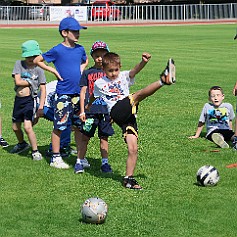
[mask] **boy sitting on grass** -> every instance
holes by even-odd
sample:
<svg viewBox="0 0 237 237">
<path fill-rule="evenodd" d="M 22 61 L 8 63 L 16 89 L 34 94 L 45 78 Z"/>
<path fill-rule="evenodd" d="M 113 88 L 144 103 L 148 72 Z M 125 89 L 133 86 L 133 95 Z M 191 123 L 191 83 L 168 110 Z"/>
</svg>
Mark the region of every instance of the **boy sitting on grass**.
<svg viewBox="0 0 237 237">
<path fill-rule="evenodd" d="M 203 108 L 200 116 L 198 125 L 195 136 L 191 136 L 188 138 L 194 139 L 199 137 L 206 122 L 206 127 L 207 133 L 206 138 L 213 142 L 221 148 L 229 148 L 227 141 L 233 140 L 234 136 L 234 133 L 232 129 L 232 121 L 235 116 L 233 108 L 230 103 L 223 103 L 224 97 L 223 89 L 218 86 L 212 86 L 209 91 L 209 99 L 210 103 L 206 103 Z"/>
</svg>

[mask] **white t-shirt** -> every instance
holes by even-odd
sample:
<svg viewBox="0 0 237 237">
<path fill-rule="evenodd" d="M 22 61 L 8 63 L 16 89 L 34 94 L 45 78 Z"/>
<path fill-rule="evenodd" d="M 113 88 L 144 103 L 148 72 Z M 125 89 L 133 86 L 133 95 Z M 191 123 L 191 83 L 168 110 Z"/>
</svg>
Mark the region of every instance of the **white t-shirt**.
<svg viewBox="0 0 237 237">
<path fill-rule="evenodd" d="M 94 88 L 94 96 L 95 98 L 100 97 L 102 97 L 104 101 L 107 105 L 109 113 L 110 112 L 112 108 L 117 102 L 118 101 L 123 99 L 129 95 L 129 90 L 130 86 L 134 84 L 135 78 L 129 78 L 129 71 L 121 71 L 117 79 L 113 80 L 108 79 L 107 77 L 103 77 L 95 81 Z"/>
<path fill-rule="evenodd" d="M 53 108 L 54 106 L 55 97 L 56 91 L 56 86 L 58 81 L 57 80 L 53 80 L 55 81 L 52 81 L 46 84 L 46 97 L 44 106 L 45 106 L 49 108 Z M 40 98 L 41 93 L 39 91 L 38 98 Z M 38 102 L 39 104 L 39 101 Z"/>
<path fill-rule="evenodd" d="M 229 122 L 233 120 L 235 116 L 233 108 L 231 104 L 229 103 L 223 103 L 218 107 L 217 108 L 213 106 L 214 105 L 210 103 L 206 103 L 203 108 L 200 116 L 199 121 L 203 123 L 206 123 L 207 135 L 207 136 L 213 131 L 217 129 L 226 129 L 230 130 L 229 123 Z"/>
</svg>

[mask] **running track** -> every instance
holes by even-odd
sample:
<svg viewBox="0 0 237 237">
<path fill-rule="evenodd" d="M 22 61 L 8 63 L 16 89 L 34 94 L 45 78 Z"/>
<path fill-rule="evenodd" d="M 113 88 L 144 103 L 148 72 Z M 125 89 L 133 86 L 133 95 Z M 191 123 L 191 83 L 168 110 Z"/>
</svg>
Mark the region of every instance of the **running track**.
<svg viewBox="0 0 237 237">
<path fill-rule="evenodd" d="M 237 19 L 229 19 L 227 20 L 224 19 L 220 20 L 210 20 L 204 21 L 200 20 L 194 21 L 155 21 L 157 22 L 151 21 L 140 21 L 136 22 L 132 21 L 120 22 L 110 22 L 106 23 L 94 22 L 89 22 L 81 25 L 85 25 L 89 27 L 91 26 L 94 27 L 103 27 L 105 26 L 110 27 L 121 27 L 128 26 L 126 27 L 143 26 L 157 26 L 178 25 L 200 25 L 207 24 L 205 25 L 212 24 L 237 24 Z M 21 23 L 0 24 L 0 28 L 57 28 L 59 23 L 52 23 L 46 22 L 42 23 L 30 22 L 32 23 L 24 22 L 25 23 L 19 22 Z"/>
</svg>

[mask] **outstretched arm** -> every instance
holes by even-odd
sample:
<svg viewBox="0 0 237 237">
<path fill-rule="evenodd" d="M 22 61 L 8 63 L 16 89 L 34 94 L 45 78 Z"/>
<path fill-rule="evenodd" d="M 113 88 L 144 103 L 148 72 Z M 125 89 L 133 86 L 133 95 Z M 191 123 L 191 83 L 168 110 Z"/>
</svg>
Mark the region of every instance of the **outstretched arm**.
<svg viewBox="0 0 237 237">
<path fill-rule="evenodd" d="M 33 62 L 44 70 L 48 71 L 54 74 L 59 80 L 63 80 L 57 70 L 54 68 L 45 64 L 44 61 L 44 57 L 43 59 L 42 55 L 40 55 L 36 57 Z"/>
<path fill-rule="evenodd" d="M 193 136 L 188 137 L 191 139 L 199 138 L 197 137 L 199 137 L 201 133 L 205 123 L 199 122 L 198 125 L 196 132 L 197 133 Z"/>
<path fill-rule="evenodd" d="M 141 62 L 137 64 L 134 68 L 130 70 L 129 75 L 130 78 L 134 78 L 136 74 L 137 74 L 142 70 L 149 60 L 150 60 L 151 56 L 150 54 L 145 52 L 145 53 L 142 54 L 142 58 Z"/>
</svg>

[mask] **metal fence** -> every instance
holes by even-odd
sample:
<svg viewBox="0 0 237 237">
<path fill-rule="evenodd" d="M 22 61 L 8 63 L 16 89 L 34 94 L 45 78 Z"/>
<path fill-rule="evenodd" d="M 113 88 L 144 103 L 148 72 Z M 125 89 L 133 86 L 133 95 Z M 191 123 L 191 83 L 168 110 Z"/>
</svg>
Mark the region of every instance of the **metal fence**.
<svg viewBox="0 0 237 237">
<path fill-rule="evenodd" d="M 96 8 L 91 6 L 87 6 L 87 17 L 86 22 L 99 21 L 160 21 L 164 21 L 166 20 L 171 21 L 180 20 L 178 21 L 195 20 L 204 20 L 227 19 L 237 19 L 237 3 L 230 3 L 228 4 L 209 4 L 175 5 L 142 5 L 120 6 L 112 6 L 110 10 L 102 7 Z M 0 6 L 0 20 L 2 24 L 4 22 L 9 24 L 14 21 L 24 20 L 45 21 L 50 21 L 50 6 L 20 6 L 16 7 L 10 6 Z M 95 12 L 101 12 L 99 14 Z"/>
</svg>

